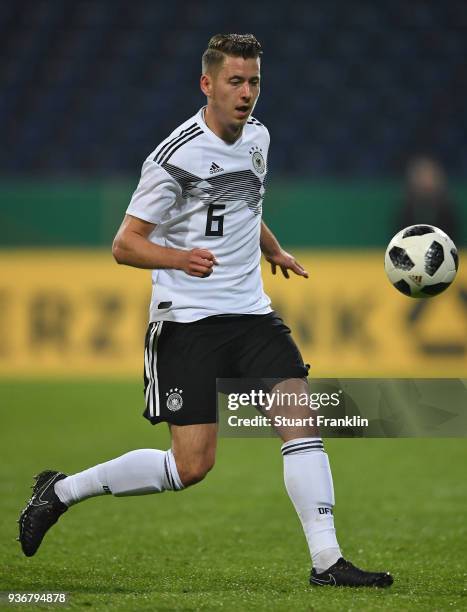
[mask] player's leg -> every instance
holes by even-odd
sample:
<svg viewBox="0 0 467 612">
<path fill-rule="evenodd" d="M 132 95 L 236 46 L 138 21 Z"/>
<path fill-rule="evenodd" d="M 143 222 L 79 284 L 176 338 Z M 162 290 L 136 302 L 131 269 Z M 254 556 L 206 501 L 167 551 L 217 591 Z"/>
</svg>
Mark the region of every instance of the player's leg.
<svg viewBox="0 0 467 612">
<path fill-rule="evenodd" d="M 140 495 L 182 489 L 201 480 L 214 463 L 217 430 L 216 421 L 215 381 L 216 373 L 208 359 L 196 353 L 207 334 L 199 326 L 159 322 L 150 324 L 146 335 L 144 376 L 146 409 L 145 415 L 153 425 L 165 421 L 172 424 L 173 445 L 169 450 L 149 449 L 138 449 L 70 476 L 55 471 L 45 471 L 38 476 L 31 498 L 20 516 L 20 541 L 24 552 L 28 557 L 35 553 L 47 531 L 70 506 L 91 497 L 107 494 L 118 496 Z M 211 336 L 222 344 L 217 331 L 212 329 Z M 213 343 L 203 346 L 208 358 Z"/>
<path fill-rule="evenodd" d="M 317 427 L 302 424 L 275 428 L 284 442 L 281 448 L 284 460 L 284 476 L 285 486 L 302 524 L 309 548 L 313 566 L 309 582 L 314 585 L 349 586 L 365 586 L 386 587 L 391 585 L 393 580 L 389 573 L 364 571 L 354 566 L 343 558 L 338 543 L 334 526 L 333 508 L 335 503 L 333 482 L 328 458 Z M 306 406 L 281 402 L 272 408 L 274 415 L 284 416 L 292 422 L 302 423 L 310 414 L 310 409 Z M 303 393 L 309 393 L 307 380 L 294 378 L 280 382 L 274 388 L 274 392 L 285 394 L 281 397 L 298 397 Z"/>
<path fill-rule="evenodd" d="M 200 481 L 214 465 L 217 435 L 217 424 L 202 424 L 201 425 L 171 426 L 172 441 L 171 448 L 165 451 L 156 449 L 141 449 L 131 451 L 121 456 L 60 480 L 55 485 L 55 491 L 62 502 L 69 506 L 88 498 L 108 493 L 118 496 L 129 496 L 159 493 L 168 490 L 180 490 Z"/>
<path fill-rule="evenodd" d="M 284 461 L 284 474 L 285 486 L 302 524 L 309 547 L 313 565 L 310 582 L 321 585 L 374 586 L 389 586 L 392 582 L 391 575 L 384 573 L 364 572 L 343 559 L 335 533 L 333 512 L 334 502 L 334 490 L 329 461 L 317 428 L 307 424 L 298 426 L 277 426 L 277 432 L 284 442 L 281 448 Z M 258 325 L 245 336 L 241 357 L 243 376 L 249 378 L 274 378 L 283 379 L 271 391 L 299 395 L 309 392 L 306 379 L 308 367 L 304 363 L 297 347 L 291 338 L 290 331 L 274 313 L 258 320 Z M 295 419 L 306 419 L 312 414 L 307 405 L 280 402 L 273 406 L 268 415 L 274 421 L 274 415 Z"/>
<path fill-rule="evenodd" d="M 175 460 L 179 477 L 184 487 L 189 486 L 201 481 L 212 468 L 214 466 L 215 460 L 217 441 L 217 424 L 202 424 L 198 425 L 184 426 L 171 425 L 170 427 L 172 438 L 172 450 Z"/>
<path fill-rule="evenodd" d="M 334 501 L 334 490 L 329 460 L 317 427 L 306 424 L 311 414 L 310 407 L 296 402 L 279 401 L 274 404 L 267 415 L 275 422 L 275 417 L 285 417 L 287 423 L 305 423 L 304 425 L 283 425 L 274 427 L 284 443 L 281 448 L 283 458 L 285 487 L 302 524 L 309 548 L 313 566 L 318 572 L 322 572 L 338 561 L 342 556 L 336 536 L 333 513 Z M 309 393 L 307 381 L 302 378 L 292 378 L 280 382 L 272 390 L 277 397 L 283 398 L 303 397 Z"/>
<path fill-rule="evenodd" d="M 140 449 L 131 451 L 121 456 L 60 480 L 55 485 L 55 491 L 62 502 L 69 506 L 88 498 L 109 493 L 115 496 L 129 496 L 159 493 L 169 490 L 177 491 L 200 481 L 214 465 L 216 445 L 217 429 L 216 424 L 200 424 L 202 425 L 171 426 L 172 440 L 171 448 L 165 451 L 156 449 Z"/>
<path fill-rule="evenodd" d="M 217 427 L 214 423 L 201 425 L 172 426 L 172 447 L 166 451 L 155 449 L 138 449 L 70 476 L 55 471 L 45 471 L 38 476 L 31 499 L 20 517 L 20 540 L 23 551 L 27 556 L 33 556 L 47 531 L 69 507 L 88 498 L 103 495 L 107 493 L 117 496 L 129 496 L 161 493 L 167 490 L 177 491 L 199 482 L 214 465 L 217 434 Z"/>
</svg>

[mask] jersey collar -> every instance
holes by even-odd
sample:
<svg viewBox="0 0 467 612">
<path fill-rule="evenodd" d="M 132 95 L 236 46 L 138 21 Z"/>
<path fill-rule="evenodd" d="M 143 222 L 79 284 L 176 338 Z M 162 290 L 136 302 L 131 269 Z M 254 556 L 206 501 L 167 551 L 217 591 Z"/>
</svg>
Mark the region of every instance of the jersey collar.
<svg viewBox="0 0 467 612">
<path fill-rule="evenodd" d="M 210 129 L 205 121 L 204 116 L 207 106 L 203 106 L 199 111 L 197 115 L 198 121 L 200 126 L 209 138 L 216 142 L 220 143 L 231 150 L 241 144 L 243 140 L 243 128 L 240 136 L 234 143 L 230 144 L 225 141 L 219 137 Z"/>
</svg>

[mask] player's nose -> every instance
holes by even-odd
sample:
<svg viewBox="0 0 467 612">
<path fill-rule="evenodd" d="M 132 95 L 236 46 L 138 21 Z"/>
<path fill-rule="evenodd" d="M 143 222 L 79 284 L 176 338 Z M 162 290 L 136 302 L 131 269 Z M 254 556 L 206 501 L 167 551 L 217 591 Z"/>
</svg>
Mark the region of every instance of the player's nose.
<svg viewBox="0 0 467 612">
<path fill-rule="evenodd" d="M 251 99 L 251 90 L 248 84 L 246 83 L 243 87 L 241 93 L 242 100 L 250 101 L 249 100 Z"/>
</svg>

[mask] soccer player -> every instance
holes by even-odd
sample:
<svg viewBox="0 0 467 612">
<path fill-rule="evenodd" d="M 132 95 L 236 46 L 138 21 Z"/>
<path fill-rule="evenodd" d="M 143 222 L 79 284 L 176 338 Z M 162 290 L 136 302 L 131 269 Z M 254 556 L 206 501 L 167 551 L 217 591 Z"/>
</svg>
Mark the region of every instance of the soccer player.
<svg viewBox="0 0 467 612">
<path fill-rule="evenodd" d="M 260 92 L 260 66 L 261 46 L 253 35 L 214 35 L 202 59 L 201 89 L 207 98 L 207 105 L 177 128 L 145 160 L 139 182 L 112 248 L 117 263 L 153 270 L 153 291 L 144 353 L 145 417 L 153 424 L 169 422 L 172 441 L 170 450 L 140 449 L 69 476 L 55 470 L 39 473 L 30 501 L 20 516 L 20 541 L 24 555 L 34 556 L 46 532 L 69 507 L 90 497 L 109 493 L 119 496 L 179 491 L 202 480 L 214 464 L 217 438 L 216 378 L 280 378 L 275 389 L 306 394 L 308 369 L 283 320 L 271 309 L 270 301 L 263 290 L 260 268 L 261 251 L 271 266 L 274 275 L 278 266 L 287 279 L 290 271 L 307 279 L 308 274 L 293 256 L 284 251 L 261 219 L 270 138 L 267 128 L 251 115 Z M 342 558 L 333 523 L 334 492 L 328 458 L 316 428 L 310 426 L 277 428 L 282 439 L 285 487 L 303 525 L 312 560 L 311 585 L 388 587 L 393 581 L 389 573 L 363 571 Z M 309 417 L 307 406 L 275 406 L 275 414 L 291 417 Z"/>
</svg>

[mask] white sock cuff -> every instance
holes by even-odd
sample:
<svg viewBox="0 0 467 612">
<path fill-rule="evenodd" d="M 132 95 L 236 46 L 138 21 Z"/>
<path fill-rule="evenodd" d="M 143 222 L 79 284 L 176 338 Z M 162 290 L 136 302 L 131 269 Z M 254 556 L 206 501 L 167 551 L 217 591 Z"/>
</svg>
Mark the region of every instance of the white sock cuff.
<svg viewBox="0 0 467 612">
<path fill-rule="evenodd" d="M 165 461 L 164 462 L 166 475 L 169 486 L 168 488 L 175 491 L 185 488 L 179 476 L 175 460 L 172 449 L 166 451 Z"/>
<path fill-rule="evenodd" d="M 324 447 L 322 439 L 318 437 L 311 437 L 307 438 L 299 438 L 291 440 L 285 443 L 281 447 L 281 452 L 284 457 L 288 455 L 295 454 L 300 454 L 307 453 L 313 451 L 324 451 Z"/>
<path fill-rule="evenodd" d="M 311 552 L 312 559 L 315 565 L 314 557 L 329 549 L 335 549 L 340 550 L 337 540 L 336 532 L 332 522 L 331 524 L 327 524 L 321 529 L 313 529 L 313 544 Z M 333 563 L 329 563 L 328 567 Z M 336 559 L 341 556 L 341 553 Z"/>
</svg>

